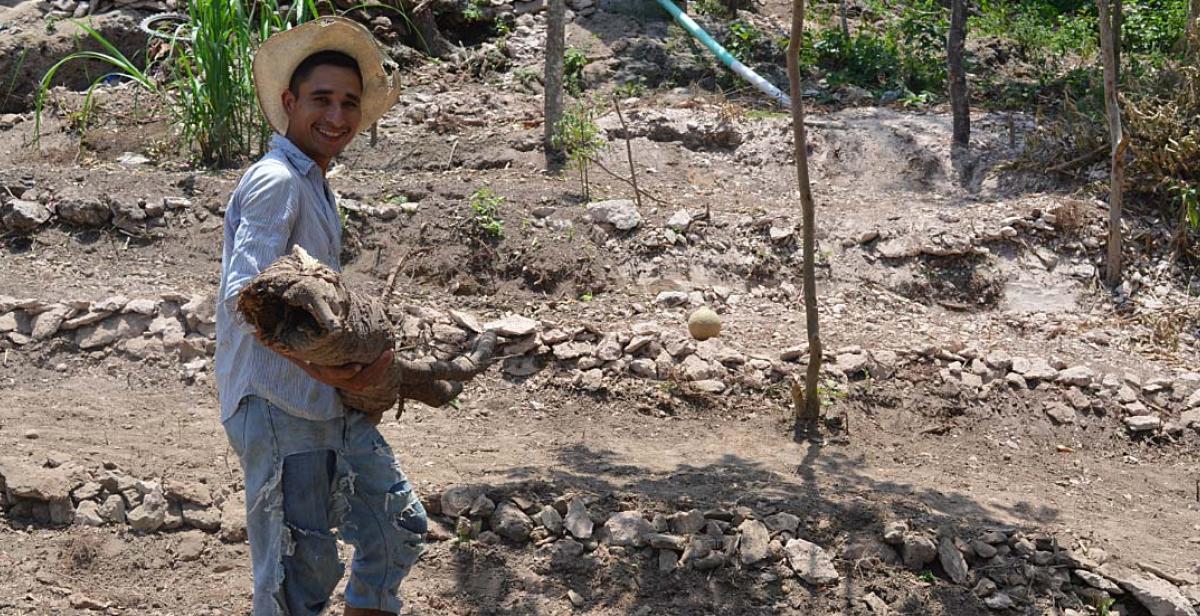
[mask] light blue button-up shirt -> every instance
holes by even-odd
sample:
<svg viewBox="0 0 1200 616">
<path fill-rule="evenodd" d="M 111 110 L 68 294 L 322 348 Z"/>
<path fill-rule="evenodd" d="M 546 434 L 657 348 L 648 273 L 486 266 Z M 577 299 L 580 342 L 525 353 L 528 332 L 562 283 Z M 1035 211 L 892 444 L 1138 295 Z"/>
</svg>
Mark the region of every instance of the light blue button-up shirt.
<svg viewBox="0 0 1200 616">
<path fill-rule="evenodd" d="M 326 420 L 344 415 L 343 407 L 335 388 L 317 381 L 282 356 L 264 347 L 254 336 L 253 329 L 236 310 L 238 293 L 253 277 L 297 245 L 334 271 L 340 271 L 341 228 L 334 199 L 320 167 L 286 138 L 277 134 L 272 138 L 270 151 L 248 169 L 232 194 L 224 218 L 224 240 L 221 277 L 216 310 L 217 340 L 215 367 L 222 421 L 232 416 L 243 396 L 261 396 L 290 414 L 311 420 Z"/>
</svg>

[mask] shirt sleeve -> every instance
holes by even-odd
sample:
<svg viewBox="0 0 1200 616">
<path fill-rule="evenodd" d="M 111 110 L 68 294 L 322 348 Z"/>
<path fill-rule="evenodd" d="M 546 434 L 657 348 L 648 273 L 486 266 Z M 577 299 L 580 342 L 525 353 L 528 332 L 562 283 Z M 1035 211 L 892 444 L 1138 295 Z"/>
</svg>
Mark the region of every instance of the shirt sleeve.
<svg viewBox="0 0 1200 616">
<path fill-rule="evenodd" d="M 241 196 L 236 224 L 230 261 L 226 271 L 225 296 L 220 298 L 238 328 L 248 333 L 254 333 L 253 327 L 246 322 L 236 310 L 237 295 L 256 275 L 286 253 L 298 212 L 296 187 L 290 172 L 280 166 L 268 163 L 263 165 L 247 176 L 240 190 Z"/>
</svg>

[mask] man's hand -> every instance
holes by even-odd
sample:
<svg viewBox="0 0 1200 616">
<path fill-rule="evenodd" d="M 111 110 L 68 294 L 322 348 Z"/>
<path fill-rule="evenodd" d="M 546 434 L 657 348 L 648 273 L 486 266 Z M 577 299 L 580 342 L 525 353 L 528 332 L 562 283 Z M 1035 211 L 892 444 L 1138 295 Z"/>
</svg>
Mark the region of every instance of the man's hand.
<svg viewBox="0 0 1200 616">
<path fill-rule="evenodd" d="M 282 352 L 283 356 L 298 366 L 316 380 L 336 388 L 352 392 L 359 392 L 375 384 L 385 376 L 390 368 L 393 360 L 394 354 L 391 349 L 387 349 L 373 362 L 368 365 L 353 363 L 337 366 L 319 366 Z"/>
</svg>

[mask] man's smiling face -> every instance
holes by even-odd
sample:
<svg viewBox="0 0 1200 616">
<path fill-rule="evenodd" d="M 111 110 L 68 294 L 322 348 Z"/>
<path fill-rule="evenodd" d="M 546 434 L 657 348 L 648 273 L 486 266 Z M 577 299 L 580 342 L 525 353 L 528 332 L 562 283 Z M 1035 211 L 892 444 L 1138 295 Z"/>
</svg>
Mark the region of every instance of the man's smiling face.
<svg viewBox="0 0 1200 616">
<path fill-rule="evenodd" d="M 286 137 L 325 170 L 329 167 L 330 161 L 346 147 L 358 131 L 362 116 L 361 106 L 362 84 L 357 72 L 352 69 L 333 65 L 320 65 L 315 67 L 309 75 L 298 84 L 297 93 L 288 88 L 281 96 L 289 121 Z"/>
</svg>

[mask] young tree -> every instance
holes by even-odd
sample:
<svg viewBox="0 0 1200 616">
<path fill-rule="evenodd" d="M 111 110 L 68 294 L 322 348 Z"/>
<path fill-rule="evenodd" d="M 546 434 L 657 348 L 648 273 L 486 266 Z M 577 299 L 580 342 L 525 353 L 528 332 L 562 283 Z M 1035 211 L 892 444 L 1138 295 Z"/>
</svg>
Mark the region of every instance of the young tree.
<svg viewBox="0 0 1200 616">
<path fill-rule="evenodd" d="M 555 144 L 554 135 L 563 116 L 563 93 L 565 38 L 565 0 L 549 0 L 549 10 L 547 18 L 547 33 L 545 54 L 544 93 L 544 149 L 548 160 L 558 149 Z"/>
<path fill-rule="evenodd" d="M 966 0 L 951 0 L 951 19 L 947 42 L 949 89 L 953 119 L 953 144 L 964 148 L 969 145 L 970 133 L 970 118 L 969 103 L 963 56 L 967 17 Z"/>
<path fill-rule="evenodd" d="M 822 348 L 820 339 L 815 282 L 815 210 L 809 179 L 805 128 L 799 65 L 799 57 L 804 20 L 805 0 L 793 0 L 791 31 L 787 54 L 787 71 L 789 79 L 795 162 L 797 171 L 803 222 L 803 293 L 806 316 L 806 327 L 809 347 L 807 371 L 804 390 L 804 407 L 799 419 L 814 420 L 819 416 L 820 404 L 817 388 L 822 356 Z"/>
<path fill-rule="evenodd" d="M 1118 73 L 1119 41 L 1117 28 L 1119 23 L 1120 0 L 1096 0 L 1099 14 L 1099 25 L 1103 63 L 1105 104 L 1110 134 L 1111 156 L 1109 211 L 1109 229 L 1105 277 L 1105 282 L 1110 286 L 1115 286 L 1121 282 L 1121 240 L 1122 196 L 1125 166 L 1124 153 L 1127 143 L 1127 136 L 1123 135 L 1117 87 Z"/>
<path fill-rule="evenodd" d="M 850 34 L 846 10 L 846 0 L 839 0 L 839 5 L 838 7 L 840 24 L 843 36 L 847 40 L 849 40 Z"/>
</svg>

